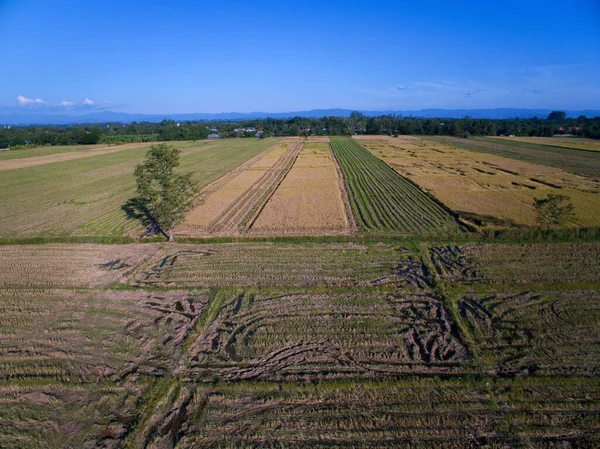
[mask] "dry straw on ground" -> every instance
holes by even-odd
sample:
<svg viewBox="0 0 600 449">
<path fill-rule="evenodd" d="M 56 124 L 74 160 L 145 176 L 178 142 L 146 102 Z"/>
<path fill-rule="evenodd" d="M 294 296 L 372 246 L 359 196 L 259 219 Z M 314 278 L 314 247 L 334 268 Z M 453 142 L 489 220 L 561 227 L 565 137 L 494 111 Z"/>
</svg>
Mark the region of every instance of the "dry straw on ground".
<svg viewBox="0 0 600 449">
<path fill-rule="evenodd" d="M 263 210 L 251 230 L 256 233 L 270 232 L 285 233 L 319 231 L 344 230 L 348 228 L 348 222 L 346 218 L 339 188 L 336 170 L 327 143 L 307 143 L 295 163 L 293 167 Z"/>
<path fill-rule="evenodd" d="M 533 198 L 544 197 L 549 193 L 558 193 L 570 196 L 575 207 L 576 217 L 574 225 L 593 226 L 600 224 L 600 179 L 585 177 L 554 168 L 483 153 L 478 153 L 420 139 L 403 137 L 398 139 L 387 139 L 363 140 L 361 143 L 403 175 L 407 176 L 454 210 L 467 216 L 473 214 L 484 217 L 484 221 L 488 227 L 511 224 L 526 225 L 535 225 L 536 215 L 533 206 Z"/>
</svg>

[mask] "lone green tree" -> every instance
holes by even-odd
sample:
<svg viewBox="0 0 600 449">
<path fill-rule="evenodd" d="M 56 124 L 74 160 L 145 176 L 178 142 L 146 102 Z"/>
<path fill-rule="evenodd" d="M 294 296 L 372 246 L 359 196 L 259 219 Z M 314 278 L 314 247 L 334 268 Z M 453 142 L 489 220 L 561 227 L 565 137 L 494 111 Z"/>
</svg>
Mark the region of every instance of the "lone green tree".
<svg viewBox="0 0 600 449">
<path fill-rule="evenodd" d="M 147 216 L 148 221 L 159 227 L 162 233 L 166 235 L 167 230 L 170 242 L 174 241 L 172 230 L 174 225 L 183 221 L 185 212 L 189 209 L 198 190 L 197 182 L 193 180 L 191 173 L 183 174 L 176 173 L 174 169 L 179 165 L 180 150 L 166 144 L 153 145 L 147 153 L 143 162 L 137 165 L 134 174 L 137 183 L 138 201 Z"/>
<path fill-rule="evenodd" d="M 575 217 L 573 204 L 570 201 L 570 196 L 549 193 L 546 198 L 534 198 L 534 206 L 537 212 L 537 222 L 547 230 L 551 229 L 554 226 L 559 226 L 564 224 L 569 220 Z"/>
</svg>

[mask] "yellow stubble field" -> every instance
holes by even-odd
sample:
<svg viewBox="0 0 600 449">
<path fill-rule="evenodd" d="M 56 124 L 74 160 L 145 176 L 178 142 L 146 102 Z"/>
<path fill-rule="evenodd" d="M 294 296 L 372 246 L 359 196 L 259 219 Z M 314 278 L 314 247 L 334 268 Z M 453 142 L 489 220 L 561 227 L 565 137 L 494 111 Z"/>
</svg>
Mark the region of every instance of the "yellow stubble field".
<svg viewBox="0 0 600 449">
<path fill-rule="evenodd" d="M 268 170 L 275 165 L 280 158 L 287 150 L 287 144 L 282 144 L 268 150 L 246 169 L 242 171 L 226 182 L 216 190 L 207 194 L 200 205 L 188 213 L 184 226 L 188 226 L 206 228 L 216 218 L 222 213 L 242 194 L 248 189 Z"/>
<path fill-rule="evenodd" d="M 598 140 L 575 137 L 492 137 L 495 139 L 509 141 L 516 141 L 520 142 L 545 145 L 575 149 L 594 151 L 600 151 L 600 141 Z"/>
<path fill-rule="evenodd" d="M 475 218 L 485 227 L 493 228 L 509 225 L 536 225 L 536 214 L 533 205 L 534 198 L 544 197 L 549 193 L 568 195 L 575 207 L 576 217 L 572 225 L 589 226 L 600 226 L 600 179 L 580 176 L 554 168 L 483 153 L 476 153 L 412 137 L 410 138 L 360 140 L 362 144 L 392 167 L 418 184 L 465 218 Z"/>
<path fill-rule="evenodd" d="M 293 167 L 264 208 L 254 224 L 251 231 L 256 234 L 273 233 L 279 234 L 316 233 L 347 233 L 349 228 L 339 187 L 337 174 L 328 143 L 309 141 L 304 146 Z"/>
</svg>

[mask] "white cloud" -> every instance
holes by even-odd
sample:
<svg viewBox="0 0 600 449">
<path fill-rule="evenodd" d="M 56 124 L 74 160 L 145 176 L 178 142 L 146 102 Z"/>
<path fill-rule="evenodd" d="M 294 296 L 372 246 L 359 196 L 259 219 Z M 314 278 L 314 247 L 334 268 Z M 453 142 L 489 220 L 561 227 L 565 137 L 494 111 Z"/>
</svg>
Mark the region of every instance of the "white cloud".
<svg viewBox="0 0 600 449">
<path fill-rule="evenodd" d="M 59 106 L 69 107 L 74 106 L 75 103 L 70 101 L 63 100 L 60 104 L 59 102 Z"/>
<path fill-rule="evenodd" d="M 24 106 L 29 105 L 40 105 L 45 104 L 47 103 L 43 100 L 39 98 L 35 99 L 28 98 L 21 95 L 20 94 L 17 98 L 19 104 Z"/>
<path fill-rule="evenodd" d="M 95 105 L 95 102 L 92 100 L 86 97 L 84 101 L 83 100 L 83 104 L 88 105 Z"/>
</svg>

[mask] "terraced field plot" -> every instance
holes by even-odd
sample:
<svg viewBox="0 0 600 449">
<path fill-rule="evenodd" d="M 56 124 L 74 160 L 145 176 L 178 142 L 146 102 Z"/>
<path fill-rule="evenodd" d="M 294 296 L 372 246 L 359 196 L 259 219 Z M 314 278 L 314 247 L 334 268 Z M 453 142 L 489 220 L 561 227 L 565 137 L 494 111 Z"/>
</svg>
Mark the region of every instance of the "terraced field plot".
<svg viewBox="0 0 600 449">
<path fill-rule="evenodd" d="M 133 172 L 135 165 L 143 159 L 147 147 L 140 147 L 85 158 L 3 171 L 0 180 L 0 202 L 3 212 L 0 218 L 0 237 L 76 235 L 95 236 L 120 236 L 126 234 L 136 235 L 143 230 L 139 221 L 128 218 L 122 207 L 136 193 Z M 273 144 L 269 139 L 231 139 L 217 142 L 178 142 L 174 145 L 182 150 L 181 171 L 193 171 L 202 186 L 207 185 Z"/>
<path fill-rule="evenodd" d="M 438 234 L 458 232 L 459 228 L 453 217 L 439 204 L 422 191 L 414 184 L 401 176 L 381 160 L 374 156 L 361 145 L 349 138 L 332 138 L 332 147 L 342 171 L 351 206 L 360 229 L 366 232 L 382 232 L 404 234 Z"/>
<path fill-rule="evenodd" d="M 274 194 L 268 201 L 252 227 L 252 232 L 256 234 L 266 233 L 287 234 L 302 233 L 300 234 L 343 232 L 347 231 L 349 227 L 347 216 L 342 198 L 345 193 L 340 192 L 340 186 L 344 184 L 338 177 L 328 142 L 320 142 L 305 144 L 292 168 Z"/>
<path fill-rule="evenodd" d="M 536 224 L 536 216 L 532 199 L 544 197 L 549 193 L 569 195 L 575 207 L 576 219 L 571 225 L 596 226 L 600 224 L 600 178 L 592 178 L 576 175 L 559 169 L 484 153 L 469 151 L 455 147 L 454 140 L 444 144 L 421 139 L 404 138 L 396 139 L 361 140 L 362 144 L 400 173 L 414 181 L 464 218 L 483 228 L 492 228 L 512 226 L 531 226 Z"/>
</svg>

